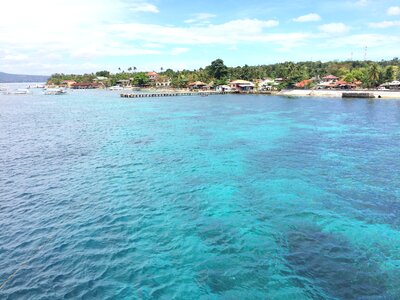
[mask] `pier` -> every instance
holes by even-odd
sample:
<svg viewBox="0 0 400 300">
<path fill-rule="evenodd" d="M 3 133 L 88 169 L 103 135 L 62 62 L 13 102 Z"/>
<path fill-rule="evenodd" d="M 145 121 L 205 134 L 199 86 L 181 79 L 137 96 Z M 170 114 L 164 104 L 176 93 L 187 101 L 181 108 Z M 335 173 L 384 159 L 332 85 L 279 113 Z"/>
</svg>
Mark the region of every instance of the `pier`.
<svg viewBox="0 0 400 300">
<path fill-rule="evenodd" d="M 122 93 L 121 92 L 120 97 L 125 98 L 143 98 L 162 97 L 166 97 L 187 96 L 203 96 L 216 95 L 229 94 L 226 92 L 162 92 L 160 93 Z"/>
<path fill-rule="evenodd" d="M 342 94 L 342 98 L 375 98 L 375 97 L 374 93 L 362 92 L 343 92 Z"/>
</svg>

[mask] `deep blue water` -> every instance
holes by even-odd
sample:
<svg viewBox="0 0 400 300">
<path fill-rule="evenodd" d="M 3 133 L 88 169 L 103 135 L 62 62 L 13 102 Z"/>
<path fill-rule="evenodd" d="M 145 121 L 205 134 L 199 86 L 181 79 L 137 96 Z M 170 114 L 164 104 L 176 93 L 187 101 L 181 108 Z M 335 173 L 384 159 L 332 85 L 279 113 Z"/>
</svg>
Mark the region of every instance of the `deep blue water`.
<svg viewBox="0 0 400 300">
<path fill-rule="evenodd" d="M 123 100 L 116 93 L 99 91 L 74 91 L 64 96 L 0 96 L 0 286 L 12 273 L 17 271 L 0 291 L 0 299 L 400 299 L 400 101 L 383 101 L 324 99 L 296 99 L 262 96 L 221 96 L 137 99 Z"/>
</svg>

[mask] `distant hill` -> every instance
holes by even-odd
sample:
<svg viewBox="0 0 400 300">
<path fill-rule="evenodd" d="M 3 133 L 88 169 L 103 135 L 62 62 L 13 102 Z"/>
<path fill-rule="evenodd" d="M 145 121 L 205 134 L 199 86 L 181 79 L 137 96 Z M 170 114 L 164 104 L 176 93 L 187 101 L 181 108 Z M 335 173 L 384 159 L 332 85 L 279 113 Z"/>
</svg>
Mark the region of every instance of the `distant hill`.
<svg viewBox="0 0 400 300">
<path fill-rule="evenodd" d="M 34 75 L 21 75 L 11 74 L 0 72 L 0 83 L 10 83 L 29 82 L 46 82 L 47 80 L 50 76 Z"/>
</svg>

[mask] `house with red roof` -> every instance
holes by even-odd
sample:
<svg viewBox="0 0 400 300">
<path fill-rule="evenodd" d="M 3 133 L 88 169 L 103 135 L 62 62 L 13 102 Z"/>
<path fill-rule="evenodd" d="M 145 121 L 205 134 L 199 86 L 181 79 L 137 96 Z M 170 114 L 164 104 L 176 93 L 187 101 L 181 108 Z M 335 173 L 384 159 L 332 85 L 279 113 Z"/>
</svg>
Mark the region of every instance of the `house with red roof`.
<svg viewBox="0 0 400 300">
<path fill-rule="evenodd" d="M 74 89 L 96 89 L 101 87 L 102 85 L 100 83 L 94 82 L 84 82 L 80 83 L 76 83 L 72 84 L 71 88 Z"/>
<path fill-rule="evenodd" d="M 64 80 L 63 82 L 62 80 L 61 86 L 69 88 L 73 87 L 71 86 L 77 82 L 73 80 Z"/>
<path fill-rule="evenodd" d="M 150 81 L 154 81 L 158 78 L 159 74 L 153 71 L 154 72 L 149 72 L 146 74 Z"/>
<path fill-rule="evenodd" d="M 314 80 L 309 79 L 308 80 L 304 80 L 295 84 L 295 87 L 298 88 L 305 88 L 309 86 L 313 81 Z"/>
</svg>

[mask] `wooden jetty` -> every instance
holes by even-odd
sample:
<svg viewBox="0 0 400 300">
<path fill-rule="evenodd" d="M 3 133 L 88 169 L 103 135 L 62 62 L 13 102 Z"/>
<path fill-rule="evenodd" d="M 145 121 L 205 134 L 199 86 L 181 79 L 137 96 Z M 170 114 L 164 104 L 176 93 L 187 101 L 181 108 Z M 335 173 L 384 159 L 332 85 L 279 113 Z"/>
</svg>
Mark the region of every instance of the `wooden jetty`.
<svg viewBox="0 0 400 300">
<path fill-rule="evenodd" d="M 374 93 L 362 92 L 343 92 L 342 94 L 342 98 L 375 98 L 375 97 Z"/>
<path fill-rule="evenodd" d="M 121 92 L 120 97 L 125 98 L 141 98 L 162 97 L 167 97 L 186 96 L 203 96 L 216 95 L 229 94 L 225 92 L 162 92 L 160 93 L 122 93 Z"/>
</svg>

